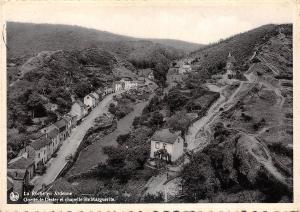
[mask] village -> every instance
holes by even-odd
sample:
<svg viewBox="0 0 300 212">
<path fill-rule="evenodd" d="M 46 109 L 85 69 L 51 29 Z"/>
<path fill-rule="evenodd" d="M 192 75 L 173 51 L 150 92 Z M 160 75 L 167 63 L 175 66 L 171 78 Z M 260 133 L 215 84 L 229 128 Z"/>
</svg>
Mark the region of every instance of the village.
<svg viewBox="0 0 300 212">
<path fill-rule="evenodd" d="M 188 94 L 190 90 L 186 86 L 186 81 L 194 71 L 191 58 L 177 61 L 173 61 L 170 65 L 166 77 L 167 86 L 163 89 L 156 85 L 153 73 L 152 69 L 141 69 L 139 75 L 136 79 L 124 78 L 114 82 L 110 87 L 100 88 L 86 95 L 83 99 L 74 99 L 70 112 L 61 117 L 58 121 L 42 128 L 36 138 L 32 140 L 30 144 L 20 151 L 19 156 L 8 162 L 8 194 L 13 191 L 23 194 L 32 191 L 53 192 L 63 190 L 69 192 L 80 193 L 75 186 L 79 183 L 75 180 L 82 176 L 89 175 L 97 168 L 97 163 L 104 162 L 107 158 L 102 156 L 95 161 L 85 164 L 89 156 L 96 158 L 92 144 L 88 149 L 83 149 L 82 158 L 70 168 L 69 179 L 73 179 L 72 183 L 63 178 L 56 180 L 64 170 L 70 160 L 74 159 L 74 155 L 91 126 L 97 125 L 98 130 L 112 129 L 108 134 L 104 146 L 115 145 L 114 148 L 118 148 L 118 144 L 109 142 L 128 136 L 131 128 L 133 118 L 128 122 L 127 131 L 122 132 L 114 131 L 113 122 L 118 122 L 120 117 L 114 117 L 109 108 L 114 108 L 113 100 L 123 99 L 122 94 L 126 94 L 136 102 L 142 102 L 143 106 L 140 110 L 145 109 L 146 103 L 151 102 L 154 96 L 162 101 L 173 91 L 180 88 L 184 94 Z M 244 94 L 249 92 L 254 88 L 271 87 L 268 83 L 258 80 L 258 76 L 252 68 L 255 63 L 242 75 L 236 65 L 236 60 L 232 53 L 228 52 L 223 72 L 215 75 L 203 85 L 208 91 L 219 95 L 206 105 L 205 113 L 199 113 L 204 108 L 195 107 L 185 114 L 188 124 L 184 130 L 174 130 L 166 123 L 171 120 L 170 111 L 159 110 L 163 123 L 160 127 L 156 127 L 154 132 L 149 139 L 144 138 L 148 148 L 147 162 L 145 164 L 146 169 L 159 171 L 156 175 L 152 176 L 141 186 L 145 189 L 139 192 L 141 202 L 149 195 L 163 194 L 162 198 L 166 203 L 180 192 L 180 183 L 179 176 L 184 166 L 190 162 L 191 156 L 205 148 L 215 135 L 210 128 L 215 125 L 216 121 L 222 118 L 221 114 L 230 110 L 237 105 Z M 96 147 L 96 151 L 101 152 L 105 148 L 101 146 L 101 138 L 96 146 L 100 144 L 101 150 Z M 254 60 L 257 49 L 249 59 L 251 64 Z M 151 94 L 148 98 L 142 95 L 146 92 Z M 257 139 L 251 134 L 247 134 L 252 139 Z M 276 94 L 279 98 L 281 94 Z"/>
<path fill-rule="evenodd" d="M 42 128 L 39 132 L 35 134 L 35 139 L 30 140 L 30 144 L 28 145 L 19 152 L 19 155 L 8 162 L 8 194 L 13 191 L 18 193 L 22 197 L 24 193 L 32 190 L 39 191 L 45 185 L 43 179 L 49 177 L 44 175 L 50 172 L 50 184 L 59 174 L 59 173 L 66 163 L 60 160 L 65 160 L 75 151 L 84 135 L 76 142 L 70 139 L 77 129 L 82 126 L 86 129 L 81 133 L 85 133 L 88 128 L 84 125 L 87 125 L 86 120 L 94 111 L 97 107 L 102 109 L 100 118 L 102 126 L 107 125 L 107 120 L 113 120 L 113 116 L 107 111 L 108 105 L 112 100 L 112 97 L 117 96 L 122 93 L 131 92 L 134 90 L 144 90 L 154 79 L 153 73 L 150 69 L 140 72 L 140 76 L 136 79 L 126 78 L 114 82 L 110 87 L 100 88 L 86 95 L 83 99 L 74 99 L 70 112 L 62 116 L 59 120 L 54 123 Z M 70 154 L 65 155 L 65 157 L 61 157 L 58 153 L 62 153 L 61 148 L 63 148 L 65 153 L 70 147 L 72 149 Z M 54 111 L 58 108 L 53 104 L 48 107 Z M 46 119 L 46 117 L 38 120 L 42 122 Z M 56 163 L 59 167 L 53 169 Z"/>
</svg>

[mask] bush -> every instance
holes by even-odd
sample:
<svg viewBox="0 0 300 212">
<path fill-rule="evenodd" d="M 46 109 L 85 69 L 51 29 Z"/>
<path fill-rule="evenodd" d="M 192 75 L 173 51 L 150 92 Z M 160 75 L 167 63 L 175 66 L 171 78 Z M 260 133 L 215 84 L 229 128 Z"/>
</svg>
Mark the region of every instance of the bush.
<svg viewBox="0 0 300 212">
<path fill-rule="evenodd" d="M 118 136 L 117 139 L 118 144 L 121 145 L 127 141 L 130 137 L 130 136 L 129 132 L 128 134 L 123 134 Z"/>
<path fill-rule="evenodd" d="M 150 194 L 148 194 L 144 196 L 144 201 L 142 202 L 149 203 L 162 203 L 164 200 L 162 192 L 158 192 L 156 195 Z"/>
</svg>

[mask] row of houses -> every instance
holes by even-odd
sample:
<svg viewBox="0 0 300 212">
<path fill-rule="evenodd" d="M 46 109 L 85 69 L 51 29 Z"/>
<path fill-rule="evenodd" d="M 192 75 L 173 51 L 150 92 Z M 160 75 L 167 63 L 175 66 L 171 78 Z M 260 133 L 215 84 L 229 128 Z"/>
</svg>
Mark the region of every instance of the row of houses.
<svg viewBox="0 0 300 212">
<path fill-rule="evenodd" d="M 139 81 L 124 78 L 119 81 L 114 82 L 112 86 L 102 89 L 100 88 L 95 91 L 90 93 L 83 98 L 83 102 L 79 99 L 74 101 L 71 108 L 71 111 L 56 122 L 42 129 L 37 133 L 33 137 L 28 145 L 20 151 L 19 155 L 8 163 L 8 185 L 7 189 L 8 193 L 13 191 L 18 193 L 20 196 L 25 191 L 30 181 L 39 170 L 42 167 L 53 157 L 64 140 L 70 136 L 72 129 L 76 127 L 79 122 L 95 107 L 96 107 L 106 95 L 123 90 L 127 90 L 135 88 L 139 85 Z"/>
</svg>

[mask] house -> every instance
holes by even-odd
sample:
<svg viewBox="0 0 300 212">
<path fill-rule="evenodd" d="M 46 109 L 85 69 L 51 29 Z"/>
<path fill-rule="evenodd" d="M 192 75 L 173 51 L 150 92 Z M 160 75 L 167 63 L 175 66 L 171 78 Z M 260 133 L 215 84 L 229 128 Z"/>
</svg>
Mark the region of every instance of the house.
<svg viewBox="0 0 300 212">
<path fill-rule="evenodd" d="M 33 151 L 33 149 L 35 153 L 34 158 L 35 169 L 38 165 L 40 163 L 44 164 L 50 159 L 53 152 L 52 140 L 49 137 L 43 136 L 38 139 L 30 143 L 29 146 L 25 147 L 27 148 L 27 151 Z"/>
<path fill-rule="evenodd" d="M 87 95 L 84 97 L 84 104 L 89 107 L 92 108 L 94 108 L 97 104 L 97 100 L 96 96 L 95 96 L 91 93 Z"/>
<path fill-rule="evenodd" d="M 63 118 L 65 121 L 67 125 L 66 124 L 66 128 L 68 136 L 70 136 L 72 128 L 72 118 L 70 116 L 66 115 L 64 115 Z"/>
<path fill-rule="evenodd" d="M 55 128 L 55 129 L 52 130 L 45 135 L 50 139 L 51 139 L 52 143 L 51 146 L 52 144 L 52 154 L 58 149 L 60 142 L 59 130 Z"/>
<path fill-rule="evenodd" d="M 71 118 L 71 127 L 72 129 L 76 127 L 77 125 L 77 115 L 73 115 L 69 113 L 68 113 L 64 115 L 64 117 L 68 117 Z"/>
<path fill-rule="evenodd" d="M 77 122 L 81 120 L 85 115 L 86 111 L 85 113 L 85 108 L 83 103 L 81 102 L 83 101 L 77 100 L 73 103 L 73 104 L 71 108 L 70 114 L 73 116 L 76 116 L 77 118 Z"/>
<path fill-rule="evenodd" d="M 120 81 L 124 83 L 124 90 L 128 90 L 130 89 L 137 88 L 138 84 L 139 83 L 135 80 L 133 80 L 129 78 L 122 78 Z"/>
<path fill-rule="evenodd" d="M 28 154 L 24 154 L 21 156 L 17 156 L 19 157 L 15 158 L 9 162 L 7 168 L 8 172 L 17 172 L 20 170 L 26 170 L 28 173 L 26 177 L 29 178 L 26 180 L 30 181 L 34 176 L 35 167 L 34 164 L 34 158 L 28 157 Z"/>
<path fill-rule="evenodd" d="M 99 97 L 99 103 L 101 100 L 104 96 L 104 90 L 100 88 L 95 91 L 98 95 Z"/>
<path fill-rule="evenodd" d="M 70 134 L 70 131 L 68 127 L 70 123 L 64 119 L 62 119 L 58 121 L 53 124 L 59 131 L 60 142 L 61 141 L 62 141 L 66 139 Z"/>
<path fill-rule="evenodd" d="M 125 83 L 124 82 L 116 81 L 112 84 L 114 85 L 112 86 L 114 90 L 114 92 L 117 92 L 124 89 L 125 85 Z"/>
<path fill-rule="evenodd" d="M 183 155 L 184 151 L 183 153 L 184 142 L 180 131 L 170 131 L 170 129 L 163 129 L 155 132 L 151 139 L 151 147 L 150 158 L 159 158 L 164 160 L 173 162 Z"/>
<path fill-rule="evenodd" d="M 187 64 L 184 64 L 179 68 L 178 72 L 179 74 L 183 74 L 191 72 L 192 70 L 191 66 Z"/>
<path fill-rule="evenodd" d="M 114 92 L 114 89 L 112 88 L 106 87 L 104 90 L 104 95 L 106 95 L 110 94 Z"/>
<path fill-rule="evenodd" d="M 96 93 L 98 92 L 93 92 L 91 93 L 96 99 L 96 104 L 97 106 L 100 101 L 100 96 Z"/>
</svg>

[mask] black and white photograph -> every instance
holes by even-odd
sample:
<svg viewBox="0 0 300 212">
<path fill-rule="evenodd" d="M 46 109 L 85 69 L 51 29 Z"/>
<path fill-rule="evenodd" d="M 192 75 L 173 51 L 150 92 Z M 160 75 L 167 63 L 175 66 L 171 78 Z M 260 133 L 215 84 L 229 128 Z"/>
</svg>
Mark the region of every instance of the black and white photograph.
<svg viewBox="0 0 300 212">
<path fill-rule="evenodd" d="M 203 4 L 199 1 L 187 2 L 149 6 L 147 1 L 129 6 L 120 2 L 112 6 L 99 2 L 88 4 L 79 1 L 75 4 L 29 4 L 25 7 L 15 7 L 7 5 L 3 25 L 3 41 L 6 53 L 6 115 L 6 153 L 5 176 L 7 204 L 71 204 L 166 203 L 294 203 L 293 86 L 293 24 L 294 5 L 292 0 L 278 4 L 267 2 L 261 4 L 241 1 L 230 1 L 225 4 Z"/>
</svg>

